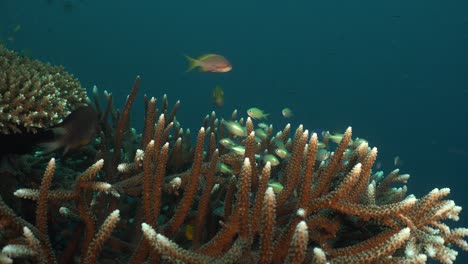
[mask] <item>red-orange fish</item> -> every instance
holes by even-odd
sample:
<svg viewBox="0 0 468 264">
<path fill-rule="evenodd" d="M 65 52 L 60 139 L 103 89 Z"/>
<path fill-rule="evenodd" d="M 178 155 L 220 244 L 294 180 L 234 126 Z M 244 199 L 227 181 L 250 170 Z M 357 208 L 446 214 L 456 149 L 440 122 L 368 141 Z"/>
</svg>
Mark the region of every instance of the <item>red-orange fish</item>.
<svg viewBox="0 0 468 264">
<path fill-rule="evenodd" d="M 224 57 L 220 55 L 214 54 L 204 54 L 206 55 L 202 55 L 196 59 L 186 56 L 189 62 L 189 67 L 187 71 L 190 71 L 197 67 L 200 67 L 200 71 L 203 72 L 227 72 L 231 70 L 232 66 L 228 60 Z"/>
</svg>

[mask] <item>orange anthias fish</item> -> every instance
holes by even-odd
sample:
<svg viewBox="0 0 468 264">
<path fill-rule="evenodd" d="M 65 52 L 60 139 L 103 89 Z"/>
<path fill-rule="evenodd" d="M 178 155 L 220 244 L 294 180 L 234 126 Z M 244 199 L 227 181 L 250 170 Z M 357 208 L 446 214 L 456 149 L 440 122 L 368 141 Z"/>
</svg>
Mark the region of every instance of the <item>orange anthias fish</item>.
<svg viewBox="0 0 468 264">
<path fill-rule="evenodd" d="M 54 140 L 38 144 L 44 149 L 43 153 L 49 153 L 61 149 L 63 149 L 62 156 L 66 154 L 68 151 L 77 149 L 90 143 L 94 138 L 96 136 L 99 124 L 98 112 L 91 106 L 84 106 L 76 109 L 72 112 L 59 124 L 51 129 L 54 135 Z"/>
<path fill-rule="evenodd" d="M 203 72 L 219 72 L 217 73 L 225 72 L 229 72 L 232 68 L 232 67 L 229 61 L 224 57 L 220 55 L 214 54 L 204 54 L 206 55 L 202 55 L 196 59 L 186 56 L 189 62 L 189 67 L 187 71 L 190 71 L 197 67 L 200 67 L 200 71 Z"/>
</svg>

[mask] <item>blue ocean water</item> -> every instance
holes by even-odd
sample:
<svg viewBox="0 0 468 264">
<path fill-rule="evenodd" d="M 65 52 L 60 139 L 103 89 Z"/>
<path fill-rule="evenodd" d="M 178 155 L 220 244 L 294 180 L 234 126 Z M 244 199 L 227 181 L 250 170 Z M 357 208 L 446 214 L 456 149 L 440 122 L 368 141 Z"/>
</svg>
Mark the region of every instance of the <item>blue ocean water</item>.
<svg viewBox="0 0 468 264">
<path fill-rule="evenodd" d="M 411 174 L 408 191 L 419 197 L 436 187 L 448 187 L 452 190 L 450 198 L 463 207 L 468 208 L 466 189 L 468 185 L 468 24 L 468 2 L 460 0 L 447 1 L 421 0 L 369 1 L 304 1 L 148 1 L 98 0 L 68 1 L 72 5 L 64 9 L 64 1 L 2 0 L 0 4 L 0 36 L 11 49 L 19 50 L 30 49 L 33 57 L 55 64 L 62 64 L 90 90 L 94 84 L 113 93 L 118 107 L 122 105 L 136 75 L 141 75 L 142 81 L 138 101 L 142 102 L 143 94 L 160 98 L 167 93 L 171 104 L 180 99 L 182 103 L 178 118 L 182 125 L 197 131 L 205 115 L 215 110 L 219 116 L 229 116 L 234 108 L 244 115 L 246 108 L 259 107 L 270 113 L 269 121 L 280 127 L 289 122 L 295 127 L 303 123 L 306 128 L 342 131 L 352 125 L 354 135 L 366 139 L 379 149 L 379 158 L 386 172 L 394 169 L 393 158 L 398 155 L 403 162 L 400 171 Z M 183 55 L 197 56 L 204 53 L 217 53 L 226 56 L 233 64 L 233 71 L 222 74 L 186 72 L 187 63 Z M 211 93 L 216 85 L 223 86 L 227 100 L 223 108 L 217 110 L 212 104 Z M 139 102 L 134 109 L 133 126 L 141 128 L 143 108 Z M 283 119 L 280 111 L 289 106 L 296 114 L 290 119 Z M 468 226 L 468 214 L 466 208 L 457 226 Z M 456 263 L 468 263 L 468 253 L 460 252 Z M 22 26 L 11 38 L 9 33 L 18 25 Z"/>
</svg>

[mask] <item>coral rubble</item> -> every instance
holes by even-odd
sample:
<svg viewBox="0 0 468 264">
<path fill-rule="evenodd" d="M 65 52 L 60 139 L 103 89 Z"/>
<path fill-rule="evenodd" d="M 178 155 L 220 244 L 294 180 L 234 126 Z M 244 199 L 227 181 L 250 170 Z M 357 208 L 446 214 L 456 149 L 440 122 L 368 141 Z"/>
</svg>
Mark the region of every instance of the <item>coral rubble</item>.
<svg viewBox="0 0 468 264">
<path fill-rule="evenodd" d="M 457 255 L 454 246 L 468 251 L 468 244 L 464 239 L 468 234 L 468 229 L 448 227 L 446 220 L 457 221 L 461 207 L 446 199 L 450 189 L 435 189 L 421 199 L 407 193 L 406 186 L 396 188 L 392 184 L 405 184 L 410 177 L 395 170 L 384 177 L 382 172 L 372 170 L 378 151 L 363 141 L 352 143 L 352 129 L 348 128 L 334 152 L 323 161 L 317 160 L 317 152 L 322 145 L 317 135 L 300 125 L 294 132 L 289 124 L 275 135 L 272 125 L 266 129 L 266 137 L 258 139 L 254 130 L 254 121 L 249 118 L 238 120 L 236 110 L 230 119 L 245 127 L 245 136 L 236 136 L 228 132 L 214 113 L 206 117 L 197 133 L 196 142 L 192 146 L 190 131 L 181 127 L 176 118 L 179 102 L 169 112 L 167 96 L 163 99 L 159 110 L 156 99 L 145 99 L 146 114 L 144 131 L 140 138 L 128 125 L 130 112 L 139 84 L 139 76 L 121 113 L 112 110 L 112 96 L 106 93 L 107 108 L 101 110 L 98 93 L 95 89 L 95 105 L 100 112 L 102 132 L 93 146 L 97 151 L 88 163 L 93 163 L 70 183 L 60 183 L 64 178 L 55 176 L 55 169 L 65 165 L 57 164 L 53 158 L 49 161 L 40 184 L 17 190 L 15 196 L 37 202 L 35 215 L 31 216 L 21 209 L 13 210 L 0 199 L 0 244 L 3 248 L 0 254 L 0 263 L 7 263 L 13 259 L 43 263 L 182 263 L 425 263 L 429 258 L 444 263 L 453 263 Z M 275 166 L 260 156 L 274 153 L 279 143 L 290 155 Z M 235 151 L 218 143 L 222 138 L 229 138 L 241 147 L 242 151 Z M 220 170 L 220 164 L 229 167 L 231 172 Z M 283 188 L 268 187 L 273 183 Z"/>
</svg>

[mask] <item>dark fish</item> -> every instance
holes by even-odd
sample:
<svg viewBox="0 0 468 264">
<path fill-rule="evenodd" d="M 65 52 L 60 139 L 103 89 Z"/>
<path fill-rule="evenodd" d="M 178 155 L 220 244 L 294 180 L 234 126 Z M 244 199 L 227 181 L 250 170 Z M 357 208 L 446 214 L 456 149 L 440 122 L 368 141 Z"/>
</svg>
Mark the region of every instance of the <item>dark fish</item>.
<svg viewBox="0 0 468 264">
<path fill-rule="evenodd" d="M 51 128 L 51 130 L 55 136 L 54 140 L 38 144 L 44 149 L 42 153 L 49 153 L 58 150 L 62 150 L 62 155 L 64 155 L 70 151 L 77 149 L 90 143 L 95 137 L 97 133 L 99 124 L 98 112 L 91 106 L 84 106 L 76 109 L 64 119 L 64 121 L 55 127 Z"/>
</svg>

